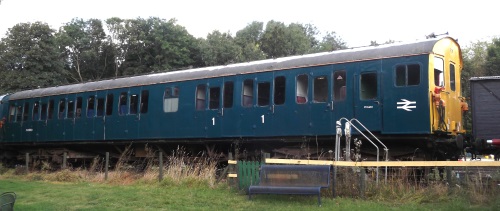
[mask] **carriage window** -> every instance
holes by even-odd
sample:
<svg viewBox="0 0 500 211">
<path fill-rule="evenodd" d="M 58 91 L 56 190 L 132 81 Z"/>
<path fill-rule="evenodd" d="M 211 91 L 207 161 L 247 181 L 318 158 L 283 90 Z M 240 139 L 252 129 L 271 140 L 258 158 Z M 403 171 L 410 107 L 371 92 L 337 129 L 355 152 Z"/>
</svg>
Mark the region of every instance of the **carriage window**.
<svg viewBox="0 0 500 211">
<path fill-rule="evenodd" d="M 39 120 L 40 116 L 39 115 L 39 103 L 37 102 L 36 101 L 33 105 L 33 111 L 32 120 L 35 121 Z"/>
<path fill-rule="evenodd" d="M 334 100 L 336 101 L 340 101 L 345 99 L 346 97 L 346 73 L 343 69 L 342 71 L 336 71 L 333 76 L 333 80 L 334 86 L 333 85 L 334 93 Z"/>
<path fill-rule="evenodd" d="M 327 76 L 320 76 L 315 78 L 314 77 L 313 88 L 314 94 L 313 98 L 314 102 L 318 103 L 319 102 L 326 102 L 328 99 L 328 81 L 326 77 Z"/>
<path fill-rule="evenodd" d="M 167 87 L 164 94 L 164 103 L 163 108 L 164 112 L 177 112 L 178 108 L 178 100 L 179 102 L 178 93 L 178 89 L 177 87 L 171 88 L 172 87 Z"/>
<path fill-rule="evenodd" d="M 97 98 L 97 112 L 96 114 L 98 117 L 103 116 L 104 112 L 104 106 L 105 102 L 104 98 Z"/>
<path fill-rule="evenodd" d="M 404 65 L 398 65 L 396 68 L 396 86 L 405 86 L 406 84 L 406 66 Z"/>
<path fill-rule="evenodd" d="M 199 85 L 197 86 L 196 95 L 196 110 L 203 110 L 205 109 L 206 97 L 206 85 Z"/>
<path fill-rule="evenodd" d="M 9 120 L 7 121 L 11 122 L 15 121 L 16 107 L 17 106 L 12 106 L 14 105 L 10 106 L 9 113 Z"/>
<path fill-rule="evenodd" d="M 128 114 L 137 114 L 137 110 L 138 102 L 139 98 L 137 94 L 132 94 L 130 97 L 130 102 L 129 111 L 130 113 Z"/>
<path fill-rule="evenodd" d="M 29 103 L 27 102 L 25 102 L 23 109 L 22 116 L 23 114 L 23 121 L 28 121 L 29 109 Z M 18 113 L 21 114 L 21 112 Z M 20 116 L 19 114 L 18 116 Z"/>
<path fill-rule="evenodd" d="M 76 111 L 75 116 L 76 118 L 80 118 L 82 113 L 82 103 L 83 105 L 82 97 L 77 97 L 76 102 Z"/>
<path fill-rule="evenodd" d="M 106 106 L 105 115 L 108 116 L 112 115 L 113 109 L 113 103 L 114 97 L 113 99 L 113 94 L 108 94 L 106 100 Z"/>
<path fill-rule="evenodd" d="M 361 74 L 360 81 L 360 99 L 363 100 L 367 100 L 376 99 L 377 97 L 377 74 L 375 73 L 364 73 L 366 74 Z"/>
<path fill-rule="evenodd" d="M 128 113 L 127 100 L 127 94 L 126 92 L 122 92 L 120 95 L 119 102 L 119 115 L 124 115 Z"/>
<path fill-rule="evenodd" d="M 54 107 L 54 100 L 50 100 L 48 104 L 48 118 L 49 120 L 53 119 Z"/>
<path fill-rule="evenodd" d="M 258 87 L 258 98 L 257 102 L 258 106 L 268 106 L 270 101 L 270 82 L 266 82 L 262 83 L 259 83 L 257 89 Z"/>
<path fill-rule="evenodd" d="M 284 104 L 285 100 L 286 81 L 284 76 L 279 76 L 275 78 L 274 83 L 274 104 L 276 105 L 280 105 Z"/>
<path fill-rule="evenodd" d="M 444 82 L 444 63 L 443 59 L 438 57 L 434 57 L 434 80 L 435 86 L 439 86 L 444 87 L 445 83 Z"/>
<path fill-rule="evenodd" d="M 396 82 L 395 80 L 396 86 L 402 86 L 419 85 L 420 83 L 420 65 L 416 64 L 412 64 L 408 65 L 400 65 L 396 66 Z"/>
<path fill-rule="evenodd" d="M 230 108 L 233 106 L 234 94 L 234 83 L 231 81 L 227 82 L 225 82 L 224 87 L 223 103 L 223 107 L 226 108 Z"/>
<path fill-rule="evenodd" d="M 242 102 L 242 106 L 245 107 L 251 107 L 253 104 L 253 80 L 251 79 L 246 79 L 243 84 Z"/>
<path fill-rule="evenodd" d="M 420 83 L 420 65 L 416 64 L 412 64 L 407 66 L 408 76 L 407 81 L 409 82 L 406 84 L 411 85 L 419 85 Z"/>
<path fill-rule="evenodd" d="M 61 99 L 59 103 L 58 116 L 59 119 L 61 119 L 65 118 L 65 111 L 66 103 L 65 99 Z"/>
<path fill-rule="evenodd" d="M 455 86 L 456 82 L 455 81 L 455 68 L 454 64 L 450 64 L 450 86 L 452 91 L 455 91 L 456 87 Z"/>
<path fill-rule="evenodd" d="M 147 90 L 142 90 L 141 93 L 141 100 L 140 109 L 140 113 L 144 113 L 143 114 L 148 112 L 149 98 L 149 91 Z"/>
<path fill-rule="evenodd" d="M 296 84 L 296 102 L 299 104 L 303 104 L 307 102 L 308 90 L 308 76 L 306 75 L 300 75 L 297 77 Z"/>
<path fill-rule="evenodd" d="M 94 117 L 95 115 L 95 109 L 94 111 L 95 105 L 94 107 L 95 103 L 95 98 L 94 96 L 90 96 L 88 99 L 87 108 L 87 115 L 85 115 L 89 118 Z M 69 118 L 69 114 L 68 112 L 68 116 Z M 67 108 L 70 109 L 72 108 Z"/>
<path fill-rule="evenodd" d="M 76 103 L 72 100 L 68 101 L 68 107 L 67 107 L 68 109 L 67 118 L 74 118 L 75 104 Z"/>
<path fill-rule="evenodd" d="M 47 119 L 47 103 L 42 103 L 41 110 L 41 119 L 42 121 Z"/>
<path fill-rule="evenodd" d="M 218 109 L 220 105 L 220 87 L 210 87 L 209 90 L 209 109 Z"/>
<path fill-rule="evenodd" d="M 11 116 L 10 120 L 12 121 L 19 122 L 23 120 L 23 106 L 13 106 L 11 107 L 10 108 L 10 116 Z"/>
</svg>

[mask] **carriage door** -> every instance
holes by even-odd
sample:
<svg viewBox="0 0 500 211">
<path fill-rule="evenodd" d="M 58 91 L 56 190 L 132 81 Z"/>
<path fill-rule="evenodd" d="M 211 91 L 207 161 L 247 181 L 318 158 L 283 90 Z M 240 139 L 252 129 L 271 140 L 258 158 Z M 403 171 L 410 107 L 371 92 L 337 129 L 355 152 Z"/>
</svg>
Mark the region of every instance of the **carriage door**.
<svg viewBox="0 0 500 211">
<path fill-rule="evenodd" d="M 129 139 L 135 139 L 138 137 L 139 131 L 139 124 L 141 115 L 140 110 L 140 104 L 142 89 L 141 87 L 132 87 L 129 89 L 128 96 L 128 112 L 125 116 L 126 122 L 126 134 L 127 134 L 126 138 Z"/>
<path fill-rule="evenodd" d="M 338 121 L 342 118 L 350 119 L 353 118 L 352 99 L 353 99 L 352 92 L 352 87 L 353 87 L 351 75 L 348 76 L 346 73 L 346 67 L 333 71 L 332 81 L 333 83 L 332 91 L 333 95 L 332 100 L 330 103 L 331 109 L 333 112 L 333 116 L 331 124 L 332 130 L 336 130 L 336 121 Z M 336 131 L 332 132 L 336 134 Z"/>
<path fill-rule="evenodd" d="M 221 78 L 214 78 L 209 80 L 207 93 L 208 95 L 208 108 L 206 111 L 206 115 L 205 126 L 206 134 L 208 138 L 219 137 L 221 136 L 223 123 L 223 102 L 222 104 L 223 82 L 224 80 Z"/>
<path fill-rule="evenodd" d="M 354 104 L 355 110 L 354 117 L 357 119 L 371 131 L 380 131 L 382 128 L 381 106 L 380 89 L 380 82 L 378 72 L 374 71 L 361 71 L 360 74 L 355 76 L 355 82 L 356 84 Z"/>
<path fill-rule="evenodd" d="M 255 81 L 256 95 L 256 102 L 255 113 L 251 114 L 252 124 L 253 122 L 252 128 L 254 128 L 256 133 L 255 134 L 259 136 L 264 136 L 275 135 L 274 128 L 275 122 L 273 122 L 273 115 L 275 106 L 273 104 L 272 88 L 273 88 L 273 72 L 268 72 L 266 73 L 262 73 L 257 76 Z"/>
<path fill-rule="evenodd" d="M 311 115 L 311 131 L 313 135 L 329 135 L 332 129 L 331 124 L 332 110 L 330 92 L 331 88 L 331 77 L 329 77 L 332 71 L 325 67 L 323 67 L 320 69 L 314 70 L 313 74 L 311 74 L 312 80 L 311 79 L 312 85 L 312 92 Z"/>
<path fill-rule="evenodd" d="M 99 91 L 96 93 L 95 100 L 95 116 L 93 124 L 94 126 L 93 130 L 94 132 L 94 140 L 105 140 L 105 122 L 106 114 L 112 107 L 112 105 L 110 107 L 106 105 L 108 100 L 110 100 L 111 100 L 111 104 L 112 102 L 112 97 L 108 99 L 107 92 L 108 91 Z"/>
<path fill-rule="evenodd" d="M 47 141 L 48 137 L 48 130 L 49 110 L 50 102 L 49 100 L 46 96 L 45 98 L 41 98 L 39 108 L 40 106 L 39 116 L 40 116 L 39 120 L 36 124 L 36 130 L 37 141 Z"/>
<path fill-rule="evenodd" d="M 74 104 L 75 107 L 74 114 L 68 115 L 68 117 L 72 118 L 74 122 L 74 140 L 93 140 L 93 129 L 95 97 L 95 93 L 80 93 L 75 95 Z"/>
</svg>

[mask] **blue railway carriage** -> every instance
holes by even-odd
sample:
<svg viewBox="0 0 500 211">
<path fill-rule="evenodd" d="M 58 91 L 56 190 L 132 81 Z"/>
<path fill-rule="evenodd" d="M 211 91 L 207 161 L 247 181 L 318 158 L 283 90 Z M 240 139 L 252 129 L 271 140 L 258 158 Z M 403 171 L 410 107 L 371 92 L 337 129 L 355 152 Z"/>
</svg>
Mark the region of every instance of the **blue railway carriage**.
<svg viewBox="0 0 500 211">
<path fill-rule="evenodd" d="M 159 142 L 164 143 L 252 143 L 247 146 L 261 146 L 279 142 L 313 140 L 326 150 L 331 149 L 336 131 L 335 124 L 340 118 L 357 119 L 389 146 L 394 157 L 410 154 L 414 155 L 417 148 L 446 153 L 461 146 L 463 100 L 461 96 L 460 76 L 462 67 L 461 49 L 454 39 L 446 37 L 408 43 L 402 43 L 321 53 L 178 71 L 22 91 L 4 96 L 1 100 L 1 118 L 5 118 L 1 133 L 1 147 L 30 146 L 83 146 L 80 144 L 141 143 Z M 300 155 L 310 154 L 303 151 L 272 149 L 277 153 Z M 392 149 L 390 144 L 401 145 Z"/>
</svg>

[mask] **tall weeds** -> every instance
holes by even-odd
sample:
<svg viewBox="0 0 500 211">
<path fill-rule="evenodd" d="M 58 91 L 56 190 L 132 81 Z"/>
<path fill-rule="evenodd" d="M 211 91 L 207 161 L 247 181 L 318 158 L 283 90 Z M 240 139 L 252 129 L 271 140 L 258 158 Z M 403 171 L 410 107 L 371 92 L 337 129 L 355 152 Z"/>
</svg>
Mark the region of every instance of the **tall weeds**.
<svg viewBox="0 0 500 211">
<path fill-rule="evenodd" d="M 25 170 L 22 166 L 12 170 L 7 170 L 0 165 L 0 178 L 23 178 L 31 180 L 37 180 L 64 182 L 95 182 L 115 184 L 151 183 L 158 182 L 160 170 L 159 167 L 158 151 L 154 150 L 150 147 L 146 146 L 146 157 L 139 159 L 134 157 L 132 148 L 128 147 L 122 152 L 114 164 L 110 164 L 107 181 L 105 177 L 105 159 L 99 156 L 94 158 L 89 166 L 85 168 L 79 168 L 73 169 L 69 168 L 58 171 L 48 171 L 53 168 L 47 163 L 41 163 L 42 169 L 25 174 Z M 160 184 L 163 185 L 201 185 L 214 188 L 216 181 L 217 160 L 206 156 L 191 155 L 183 148 L 179 147 L 163 158 L 163 179 Z"/>
</svg>

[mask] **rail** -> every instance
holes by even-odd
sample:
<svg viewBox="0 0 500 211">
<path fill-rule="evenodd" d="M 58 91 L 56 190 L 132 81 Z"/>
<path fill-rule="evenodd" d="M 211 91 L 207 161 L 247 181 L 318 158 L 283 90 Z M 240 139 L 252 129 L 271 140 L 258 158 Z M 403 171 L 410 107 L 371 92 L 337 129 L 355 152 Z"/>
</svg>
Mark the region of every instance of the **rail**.
<svg viewBox="0 0 500 211">
<path fill-rule="evenodd" d="M 377 150 L 377 162 L 379 162 L 380 152 L 380 150 L 377 144 L 376 144 L 357 127 L 353 124 L 353 122 L 358 124 L 360 126 L 367 132 L 384 147 L 386 161 L 388 161 L 388 149 L 385 144 L 384 144 L 372 133 L 358 120 L 354 118 L 350 120 L 344 117 L 342 117 L 337 122 L 337 126 L 336 151 L 336 161 L 339 161 L 338 155 L 340 154 L 340 136 L 342 136 L 342 134 L 341 133 L 339 137 L 339 133 L 343 132 L 338 128 L 340 127 L 343 120 L 346 122 L 345 128 L 346 140 L 346 161 L 350 160 L 350 146 L 350 127 L 352 127 L 359 133 L 374 146 Z M 379 178 L 378 165 L 377 167 L 376 178 L 377 183 L 378 185 Z M 387 182 L 387 165 L 385 168 L 385 182 Z"/>
</svg>

